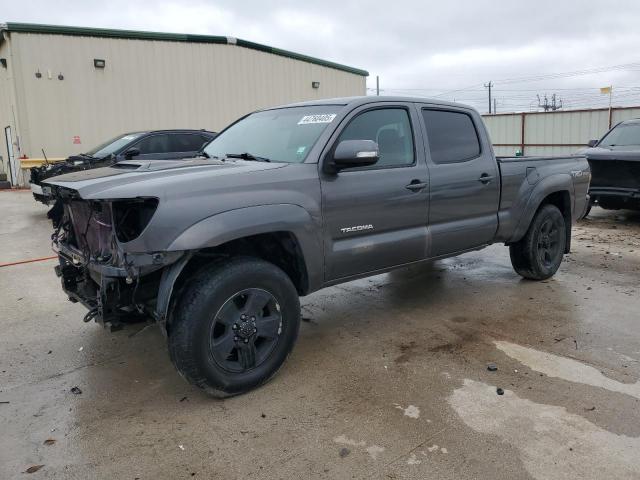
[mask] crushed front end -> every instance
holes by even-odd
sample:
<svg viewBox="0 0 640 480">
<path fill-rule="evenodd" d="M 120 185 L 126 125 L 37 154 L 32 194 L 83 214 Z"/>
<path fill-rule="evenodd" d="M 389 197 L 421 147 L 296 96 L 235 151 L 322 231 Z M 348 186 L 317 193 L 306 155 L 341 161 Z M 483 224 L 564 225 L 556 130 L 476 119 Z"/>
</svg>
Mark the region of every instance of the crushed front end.
<svg viewBox="0 0 640 480">
<path fill-rule="evenodd" d="M 63 289 L 73 303 L 80 302 L 89 310 L 85 317 L 86 322 L 93 320 L 112 328 L 119 328 L 122 324 L 143 319 L 156 319 L 156 301 L 163 268 L 179 259 L 183 252 L 127 252 L 126 244 L 142 234 L 157 209 L 158 200 L 154 198 L 143 198 L 104 200 L 84 200 L 73 190 L 54 186 L 54 193 L 57 199 L 56 211 L 51 215 L 55 230 L 52 236 L 53 245 L 59 256 L 59 264 L 56 268 L 56 273 L 61 279 Z"/>
<path fill-rule="evenodd" d="M 108 166 L 116 162 L 114 157 L 108 157 L 103 159 L 95 158 L 84 154 L 72 156 L 63 161 L 54 163 L 47 163 L 43 165 L 30 168 L 30 187 L 35 199 L 47 205 L 53 202 L 53 197 L 51 187 L 43 183 L 45 180 L 65 174 L 89 169 Z"/>
</svg>

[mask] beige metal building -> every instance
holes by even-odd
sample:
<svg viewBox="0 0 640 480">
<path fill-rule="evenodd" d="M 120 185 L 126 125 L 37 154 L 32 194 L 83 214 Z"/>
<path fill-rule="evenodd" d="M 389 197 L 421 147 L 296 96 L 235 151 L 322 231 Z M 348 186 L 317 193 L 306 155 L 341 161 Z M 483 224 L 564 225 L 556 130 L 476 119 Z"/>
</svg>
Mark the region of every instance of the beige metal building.
<svg viewBox="0 0 640 480">
<path fill-rule="evenodd" d="M 574 110 L 563 110 L 552 112 L 532 112 L 486 115 L 482 116 L 488 128 L 496 155 L 511 156 L 519 151 L 528 156 L 543 155 L 560 155 L 571 154 L 586 146 L 589 140 L 601 138 L 612 126 L 621 121 L 633 118 L 640 118 L 640 107 L 615 107 L 611 109 L 607 108 Z"/>
<path fill-rule="evenodd" d="M 291 102 L 330 97 L 364 95 L 366 91 L 366 71 L 272 47 L 229 37 L 8 23 L 0 25 L 0 126 L 3 135 L 0 144 L 3 167 L 14 183 L 24 185 L 27 180 L 21 169 L 41 162 L 43 148 L 49 158 L 61 158 L 82 152 L 118 134 L 136 130 L 174 128 L 201 128 L 217 131 L 242 115 L 256 109 Z"/>
</svg>

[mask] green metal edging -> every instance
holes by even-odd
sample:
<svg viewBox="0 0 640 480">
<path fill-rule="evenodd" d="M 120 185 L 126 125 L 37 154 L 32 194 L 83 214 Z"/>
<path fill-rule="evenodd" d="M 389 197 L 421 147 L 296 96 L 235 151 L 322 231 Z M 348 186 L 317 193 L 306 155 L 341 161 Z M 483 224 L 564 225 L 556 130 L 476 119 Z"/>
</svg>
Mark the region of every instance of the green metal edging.
<svg viewBox="0 0 640 480">
<path fill-rule="evenodd" d="M 236 39 L 236 44 L 239 46 L 290 58 L 310 63 L 312 63 L 332 68 L 367 77 L 370 72 L 363 70 L 337 63 L 328 61 L 286 50 L 240 39 Z"/>
<path fill-rule="evenodd" d="M 5 24 L 0 24 L 0 31 L 27 33 L 98 37 L 105 38 L 170 41 L 179 42 L 225 44 L 238 46 L 323 66 L 363 76 L 370 76 L 367 71 L 294 52 L 245 40 L 222 36 L 157 32 L 98 28 L 35 24 L 9 22 Z"/>
</svg>

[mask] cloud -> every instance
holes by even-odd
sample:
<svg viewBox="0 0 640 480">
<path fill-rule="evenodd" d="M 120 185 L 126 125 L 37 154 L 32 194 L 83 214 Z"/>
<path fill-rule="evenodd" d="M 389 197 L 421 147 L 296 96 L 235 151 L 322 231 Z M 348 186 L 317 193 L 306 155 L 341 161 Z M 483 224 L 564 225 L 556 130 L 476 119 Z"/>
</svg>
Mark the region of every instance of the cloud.
<svg viewBox="0 0 640 480">
<path fill-rule="evenodd" d="M 396 0 L 392 2 L 359 2 L 348 0 L 328 0 L 313 3 L 288 0 L 269 2 L 254 0 L 239 2 L 231 0 L 209 1 L 154 0 L 142 2 L 115 0 L 108 2 L 72 0 L 53 2 L 46 0 L 24 0 L 20 2 L 5 2 L 0 20 L 235 36 L 366 69 L 373 74 L 367 83 L 373 88 L 377 74 L 385 93 L 427 95 L 474 86 L 442 97 L 459 99 L 484 108 L 486 95 L 481 85 L 492 79 L 495 83 L 495 95 L 505 109 L 528 108 L 537 93 L 560 93 L 576 105 L 602 102 L 596 87 L 612 84 L 622 103 L 640 103 L 640 93 L 623 88 L 640 84 L 640 70 L 615 71 L 506 86 L 499 83 L 501 79 L 580 70 L 595 67 L 636 62 L 635 46 L 640 40 L 636 25 L 640 14 L 640 2 L 610 0 L 606 5 L 592 0 L 518 2 L 503 0 L 463 0 L 448 2 L 428 2 L 417 0 Z"/>
</svg>

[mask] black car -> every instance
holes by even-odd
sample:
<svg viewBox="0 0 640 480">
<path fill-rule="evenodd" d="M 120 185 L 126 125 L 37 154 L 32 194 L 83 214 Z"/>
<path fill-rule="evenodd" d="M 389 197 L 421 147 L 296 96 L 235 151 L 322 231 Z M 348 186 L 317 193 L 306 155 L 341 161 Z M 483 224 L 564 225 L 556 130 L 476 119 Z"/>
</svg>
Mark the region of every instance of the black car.
<svg viewBox="0 0 640 480">
<path fill-rule="evenodd" d="M 606 209 L 627 209 L 640 210 L 640 119 L 634 119 L 621 122 L 616 125 L 599 141 L 593 140 L 589 142 L 590 148 L 582 152 L 587 158 L 590 165 L 592 178 L 589 190 L 590 200 L 590 206 L 594 204 Z"/>
<path fill-rule="evenodd" d="M 108 141 L 85 153 L 69 157 L 65 161 L 31 168 L 30 173 L 30 179 L 31 189 L 36 200 L 49 204 L 51 200 L 51 195 L 48 187 L 44 186 L 41 182 L 46 179 L 67 173 L 108 166 L 123 160 L 155 160 L 189 158 L 196 156 L 216 135 L 217 133 L 203 130 L 166 130 L 133 132 L 120 135 Z"/>
</svg>

